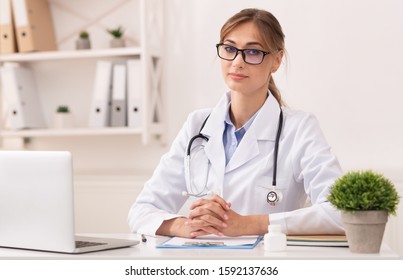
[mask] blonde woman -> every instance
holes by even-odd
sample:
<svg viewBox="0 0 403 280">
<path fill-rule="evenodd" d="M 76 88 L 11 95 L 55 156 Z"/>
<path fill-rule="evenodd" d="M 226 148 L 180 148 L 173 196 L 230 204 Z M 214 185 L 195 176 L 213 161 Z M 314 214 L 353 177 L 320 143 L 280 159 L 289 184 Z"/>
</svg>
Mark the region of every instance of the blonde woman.
<svg viewBox="0 0 403 280">
<path fill-rule="evenodd" d="M 216 47 L 221 63 L 222 76 L 229 90 L 214 108 L 192 112 L 173 143 L 169 152 L 163 156 L 160 163 L 131 208 L 128 221 L 132 231 L 145 234 L 187 237 L 191 238 L 211 234 L 222 236 L 256 235 L 266 233 L 269 224 L 280 224 L 286 234 L 337 234 L 344 233 L 339 214 L 326 200 L 331 184 L 343 173 L 336 158 L 332 154 L 315 117 L 308 113 L 292 110 L 284 106 L 280 93 L 275 84 L 272 75 L 280 66 L 285 52 L 284 37 L 280 24 L 272 14 L 264 10 L 245 9 L 231 17 L 222 27 L 219 41 Z M 177 214 L 188 198 L 192 200 L 187 216 Z M 307 197 L 311 202 L 312 206 L 304 207 Z"/>
</svg>

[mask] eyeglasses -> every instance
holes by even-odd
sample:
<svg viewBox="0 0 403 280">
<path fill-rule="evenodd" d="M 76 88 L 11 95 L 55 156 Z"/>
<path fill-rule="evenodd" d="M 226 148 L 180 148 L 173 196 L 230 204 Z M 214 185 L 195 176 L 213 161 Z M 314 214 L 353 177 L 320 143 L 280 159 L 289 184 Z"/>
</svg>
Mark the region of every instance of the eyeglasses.
<svg viewBox="0 0 403 280">
<path fill-rule="evenodd" d="M 270 53 L 265 51 L 254 49 L 239 49 L 233 46 L 221 43 L 217 44 L 216 43 L 217 53 L 220 58 L 225 60 L 232 61 L 236 58 L 239 52 L 240 52 L 242 53 L 242 57 L 245 63 L 255 65 L 261 64 L 262 63 L 265 56 L 269 54 Z"/>
</svg>

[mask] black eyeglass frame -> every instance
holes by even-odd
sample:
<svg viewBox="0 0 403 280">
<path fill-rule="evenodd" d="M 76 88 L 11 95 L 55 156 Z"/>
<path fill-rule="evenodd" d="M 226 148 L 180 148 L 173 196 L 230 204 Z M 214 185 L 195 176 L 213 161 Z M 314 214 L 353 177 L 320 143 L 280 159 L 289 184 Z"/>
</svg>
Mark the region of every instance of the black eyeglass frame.
<svg viewBox="0 0 403 280">
<path fill-rule="evenodd" d="M 231 61 L 235 60 L 235 59 L 241 51 L 242 57 L 244 62 L 251 65 L 258 65 L 262 63 L 266 55 L 270 54 L 270 52 L 265 51 L 257 49 L 239 49 L 231 45 L 230 45 L 223 43 L 218 43 L 217 45 L 216 43 L 217 56 L 224 60 Z M 246 58 L 245 51 L 252 51 L 258 51 L 262 53 L 263 53 L 263 55 L 261 61 L 258 63 L 251 63 L 246 61 L 245 56 Z M 236 52 L 235 56 L 231 59 L 221 57 L 219 53 L 219 47 L 221 47 L 222 46 L 227 46 L 235 49 L 236 51 Z"/>
</svg>

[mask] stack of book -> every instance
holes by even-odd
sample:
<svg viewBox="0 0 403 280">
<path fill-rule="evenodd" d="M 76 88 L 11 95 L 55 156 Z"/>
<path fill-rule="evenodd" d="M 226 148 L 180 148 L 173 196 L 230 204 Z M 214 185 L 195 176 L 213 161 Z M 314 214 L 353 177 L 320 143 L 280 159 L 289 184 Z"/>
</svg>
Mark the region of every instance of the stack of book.
<svg viewBox="0 0 403 280">
<path fill-rule="evenodd" d="M 294 235 L 287 236 L 287 245 L 290 246 L 313 246 L 334 247 L 348 247 L 347 237 L 344 235 L 295 235 Z"/>
</svg>

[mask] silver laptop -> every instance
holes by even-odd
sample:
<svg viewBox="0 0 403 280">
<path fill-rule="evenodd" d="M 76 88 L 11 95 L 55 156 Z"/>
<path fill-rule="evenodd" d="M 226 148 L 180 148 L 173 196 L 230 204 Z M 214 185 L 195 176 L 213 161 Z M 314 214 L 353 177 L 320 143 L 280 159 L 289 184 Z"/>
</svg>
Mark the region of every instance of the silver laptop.
<svg viewBox="0 0 403 280">
<path fill-rule="evenodd" d="M 64 151 L 0 151 L 0 247 L 6 247 L 68 253 L 81 253 L 133 246 L 140 242 L 135 240 L 128 240 L 80 237 L 75 236 L 74 221 L 73 181 L 72 158 L 71 153 Z"/>
</svg>

